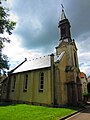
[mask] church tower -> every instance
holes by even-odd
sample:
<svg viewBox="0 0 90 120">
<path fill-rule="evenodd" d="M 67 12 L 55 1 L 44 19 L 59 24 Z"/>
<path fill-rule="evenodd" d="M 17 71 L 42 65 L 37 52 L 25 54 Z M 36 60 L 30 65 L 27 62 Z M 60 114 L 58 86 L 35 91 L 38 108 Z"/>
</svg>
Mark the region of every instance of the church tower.
<svg viewBox="0 0 90 120">
<path fill-rule="evenodd" d="M 63 7 L 62 9 L 61 18 L 60 19 L 58 27 L 60 32 L 60 35 L 59 44 L 56 48 L 56 53 L 57 55 L 64 51 L 66 52 L 67 62 L 67 66 L 79 67 L 78 64 L 77 49 L 74 39 L 72 41 L 71 35 L 70 26 L 71 28 L 70 23 L 66 16 Z"/>
<path fill-rule="evenodd" d="M 67 100 L 68 102 L 66 103 L 71 104 L 76 104 L 77 102 L 82 100 L 81 87 L 80 77 L 80 73 L 78 61 L 77 48 L 74 40 L 71 38 L 70 23 L 65 14 L 63 7 L 62 6 L 62 11 L 61 16 L 58 27 L 60 32 L 60 35 L 59 44 L 56 48 L 56 55 L 58 55 L 64 51 L 65 53 L 64 57 L 65 56 L 64 62 L 65 61 L 63 64 L 63 65 L 62 69 L 61 67 L 59 67 L 62 74 L 62 70 L 64 73 L 60 79 L 61 83 L 65 83 L 63 85 L 63 89 L 65 86 L 66 91 L 67 91 L 66 95 L 65 94 L 64 92 L 64 96 L 65 95 L 63 98 L 64 100 L 65 96 L 66 96 L 67 96 Z M 63 77 L 64 75 L 64 79 Z"/>
<path fill-rule="evenodd" d="M 62 9 L 61 20 L 59 22 L 59 26 L 58 27 L 60 30 L 61 37 L 60 40 L 62 41 L 69 42 L 73 41 L 71 40 L 71 36 L 70 27 L 71 27 L 70 24 L 69 20 L 67 19 L 65 13 L 64 14 L 64 9 Z"/>
</svg>

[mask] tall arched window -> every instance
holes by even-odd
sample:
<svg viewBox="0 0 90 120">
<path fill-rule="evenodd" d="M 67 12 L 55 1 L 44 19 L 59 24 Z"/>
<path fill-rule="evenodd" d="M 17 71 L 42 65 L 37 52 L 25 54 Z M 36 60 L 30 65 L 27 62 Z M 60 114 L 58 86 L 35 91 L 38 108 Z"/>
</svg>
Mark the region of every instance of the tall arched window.
<svg viewBox="0 0 90 120">
<path fill-rule="evenodd" d="M 13 93 L 15 89 L 16 77 L 16 76 L 13 76 L 12 83 L 12 91 Z"/>
<path fill-rule="evenodd" d="M 42 91 L 43 93 L 44 85 L 44 73 L 42 71 L 40 74 L 40 86 L 39 91 Z"/>
<path fill-rule="evenodd" d="M 77 64 L 76 53 L 74 53 L 74 62 L 75 60 L 74 64 L 75 62 L 75 67 L 77 67 Z"/>
<path fill-rule="evenodd" d="M 28 91 L 27 90 L 28 82 L 28 74 L 26 74 L 24 78 L 24 92 Z"/>
</svg>

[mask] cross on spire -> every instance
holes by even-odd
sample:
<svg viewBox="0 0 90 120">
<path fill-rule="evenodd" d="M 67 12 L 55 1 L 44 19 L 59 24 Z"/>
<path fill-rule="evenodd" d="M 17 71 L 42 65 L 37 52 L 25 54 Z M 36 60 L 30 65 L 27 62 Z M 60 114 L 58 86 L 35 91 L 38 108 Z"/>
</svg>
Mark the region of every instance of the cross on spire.
<svg viewBox="0 0 90 120">
<path fill-rule="evenodd" d="M 64 10 L 64 8 L 63 4 L 61 4 L 62 10 Z"/>
<path fill-rule="evenodd" d="M 59 22 L 59 26 L 58 26 L 60 29 L 61 38 L 59 39 L 64 41 L 67 42 L 71 42 L 72 41 L 71 38 L 70 25 L 69 21 L 66 16 L 64 11 L 64 7 L 62 3 L 61 5 L 62 9 L 60 21 Z M 65 40 L 66 40 L 67 41 L 65 41 Z"/>
<path fill-rule="evenodd" d="M 64 12 L 64 7 L 62 3 L 61 5 L 62 9 L 61 20 L 66 19 L 66 16 Z"/>
</svg>

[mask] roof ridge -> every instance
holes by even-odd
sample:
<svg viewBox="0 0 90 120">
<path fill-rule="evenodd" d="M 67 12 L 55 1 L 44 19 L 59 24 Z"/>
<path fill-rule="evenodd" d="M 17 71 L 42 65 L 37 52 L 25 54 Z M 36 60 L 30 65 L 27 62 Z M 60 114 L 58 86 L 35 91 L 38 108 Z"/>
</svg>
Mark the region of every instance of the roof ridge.
<svg viewBox="0 0 90 120">
<path fill-rule="evenodd" d="M 31 61 L 39 59 L 50 56 L 49 54 L 47 55 L 46 55 L 34 58 L 27 60 L 30 61 Z"/>
</svg>

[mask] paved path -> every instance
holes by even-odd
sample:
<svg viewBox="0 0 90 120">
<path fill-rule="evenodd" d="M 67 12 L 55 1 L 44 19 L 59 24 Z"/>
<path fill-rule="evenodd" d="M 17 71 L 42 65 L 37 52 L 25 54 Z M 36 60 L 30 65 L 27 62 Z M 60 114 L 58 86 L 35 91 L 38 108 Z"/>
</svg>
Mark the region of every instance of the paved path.
<svg viewBox="0 0 90 120">
<path fill-rule="evenodd" d="M 87 109 L 86 109 L 79 113 L 67 119 L 64 120 L 90 120 L 90 106 L 87 106 Z"/>
</svg>

